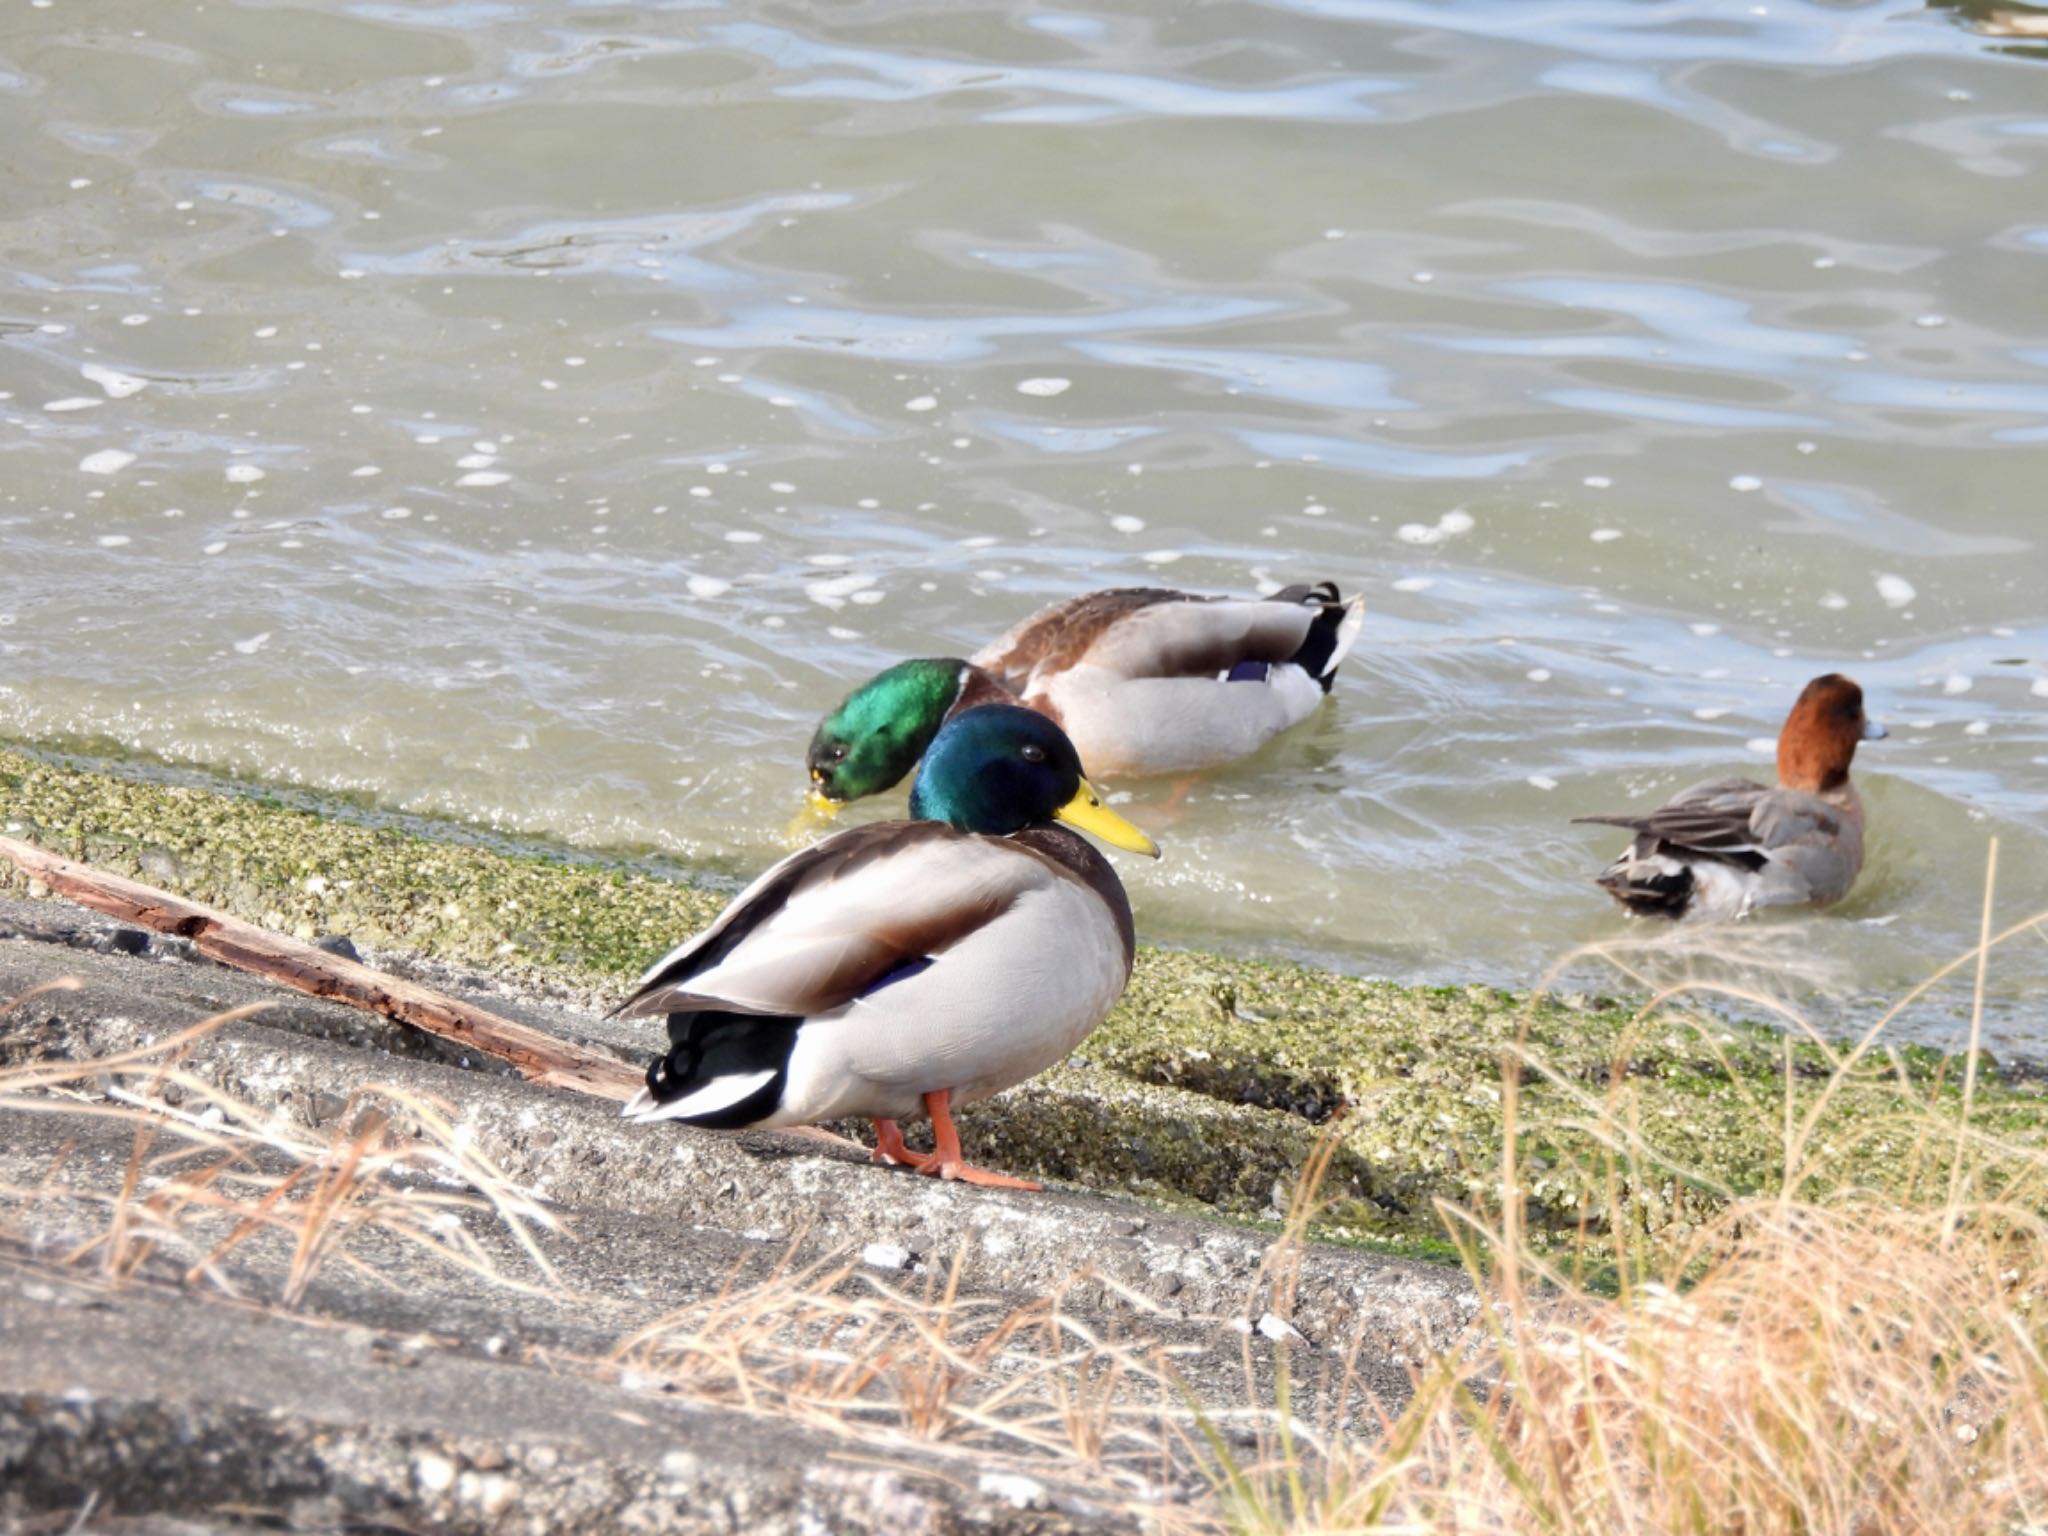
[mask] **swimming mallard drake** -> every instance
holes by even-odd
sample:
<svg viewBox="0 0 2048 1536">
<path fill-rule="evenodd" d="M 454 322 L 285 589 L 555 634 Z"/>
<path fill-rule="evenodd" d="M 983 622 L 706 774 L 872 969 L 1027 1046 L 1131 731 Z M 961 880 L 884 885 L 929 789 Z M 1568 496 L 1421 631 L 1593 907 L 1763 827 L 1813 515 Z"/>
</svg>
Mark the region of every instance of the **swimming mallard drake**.
<svg viewBox="0 0 2048 1536">
<path fill-rule="evenodd" d="M 887 789 L 909 772 L 948 717 L 992 701 L 1019 702 L 1061 724 L 1091 774 L 1123 777 L 1194 771 L 1247 755 L 1310 714 L 1327 694 L 1363 620 L 1362 599 L 1342 602 L 1333 583 L 1291 587 L 1266 599 L 1211 598 L 1168 589 L 1128 588 L 1094 591 L 1039 611 L 972 658 L 913 659 L 889 668 L 855 691 L 819 725 L 807 753 L 815 806 L 825 809 Z"/>
<path fill-rule="evenodd" d="M 624 1113 L 638 1120 L 678 1119 L 712 1128 L 780 1127 L 860 1115 L 876 1122 L 876 1158 L 942 1177 L 1026 1189 L 1040 1186 L 965 1165 L 949 1109 L 988 1097 L 1055 1065 L 1099 1024 L 1129 981 L 1134 941 L 1128 898 L 1108 861 L 1063 821 L 1115 845 L 1157 857 L 1156 845 L 1103 803 L 1084 778 L 1074 746 L 1051 719 L 1011 704 L 961 712 L 933 740 L 910 797 L 912 819 L 851 828 L 783 859 L 761 876 L 706 929 L 650 968 L 616 1016 L 665 1018 L 671 1044 Z M 937 1151 L 927 1156 L 906 1149 L 897 1122 L 924 1113 L 933 1120 Z"/>
<path fill-rule="evenodd" d="M 1886 729 L 1866 716 L 1861 688 L 1842 674 L 1827 674 L 1807 683 L 1787 719 L 1777 743 L 1777 788 L 1740 778 L 1709 781 L 1687 788 L 1647 815 L 1584 816 L 1574 822 L 1623 826 L 1637 833 L 1631 845 L 1596 879 L 1631 914 L 1711 921 L 1742 918 L 1761 905 L 1833 904 L 1847 894 L 1862 868 L 1865 812 L 1848 771 L 1860 741 L 1885 738 Z"/>
</svg>

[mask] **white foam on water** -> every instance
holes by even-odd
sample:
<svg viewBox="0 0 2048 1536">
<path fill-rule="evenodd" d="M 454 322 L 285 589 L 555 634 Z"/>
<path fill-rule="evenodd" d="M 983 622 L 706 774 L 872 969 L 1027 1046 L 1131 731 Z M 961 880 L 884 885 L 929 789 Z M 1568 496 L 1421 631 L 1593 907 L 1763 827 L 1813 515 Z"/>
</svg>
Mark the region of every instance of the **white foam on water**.
<svg viewBox="0 0 2048 1536">
<path fill-rule="evenodd" d="M 1989 723 L 1983 720 L 1971 721 L 1965 728 L 1965 734 L 1971 736 L 1983 736 L 1988 734 L 1990 729 Z"/>
<path fill-rule="evenodd" d="M 905 402 L 904 409 L 909 412 L 916 413 L 922 413 L 934 410 L 938 404 L 936 397 L 929 395 L 922 395 Z"/>
<path fill-rule="evenodd" d="M 80 374 L 89 381 L 98 384 L 111 399 L 123 399 L 148 387 L 145 379 L 99 363 L 87 363 L 80 367 Z"/>
<path fill-rule="evenodd" d="M 1614 482 L 1611 477 L 1604 475 L 1590 475 L 1583 477 L 1582 482 L 1586 487 L 1596 489 L 1604 489 L 1611 488 Z"/>
<path fill-rule="evenodd" d="M 1071 388 L 1071 380 L 1055 376 L 1026 378 L 1015 385 L 1018 393 L 1033 397 L 1050 398 L 1064 393 Z"/>
<path fill-rule="evenodd" d="M 1184 552 L 1170 549 L 1150 551 L 1142 557 L 1146 563 L 1154 565 L 1164 565 L 1174 563 L 1184 558 Z"/>
<path fill-rule="evenodd" d="M 724 541 L 735 544 L 752 544 L 762 542 L 763 535 L 756 531 L 743 529 L 727 530 L 723 535 Z"/>
<path fill-rule="evenodd" d="M 271 638 L 271 632 L 266 631 L 242 640 L 233 642 L 233 650 L 244 655 L 253 655 L 263 648 Z"/>
<path fill-rule="evenodd" d="M 1600 528 L 1592 531 L 1590 537 L 1591 541 L 1597 543 L 1603 543 L 1615 541 L 1623 537 L 1622 530 L 1610 528 Z"/>
<path fill-rule="evenodd" d="M 1417 545 L 1433 545 L 1470 531 L 1476 523 L 1472 515 L 1462 509 L 1454 509 L 1441 514 L 1435 526 L 1411 523 L 1401 525 L 1396 531 L 1396 537 L 1406 543 Z"/>
<path fill-rule="evenodd" d="M 709 575 L 693 574 L 687 578 L 685 585 L 690 595 L 702 599 L 714 599 L 731 590 L 731 582 Z"/>
<path fill-rule="evenodd" d="M 382 473 L 380 466 L 366 464 L 353 469 L 350 473 L 351 478 L 365 478 L 374 477 Z"/>
<path fill-rule="evenodd" d="M 1749 474 L 1739 474 L 1730 478 L 1728 484 L 1731 489 L 1741 493 L 1749 493 L 1761 489 L 1763 483 L 1760 478 Z"/>
<path fill-rule="evenodd" d="M 1527 775 L 1526 782 L 1539 790 L 1548 791 L 1556 789 L 1559 781 L 1546 775 Z"/>
<path fill-rule="evenodd" d="M 1525 674 L 1527 680 L 1539 683 L 1551 680 L 1554 674 L 1549 668 L 1537 667 L 1528 670 Z"/>
<path fill-rule="evenodd" d="M 1110 518 L 1110 526 L 1116 531 L 1127 534 L 1134 534 L 1143 530 L 1146 525 L 1143 518 L 1129 514 L 1119 514 Z"/>
<path fill-rule="evenodd" d="M 1434 585 L 1434 579 L 1426 576 L 1412 576 L 1398 579 L 1391 584 L 1393 590 L 1406 593 L 1419 592 L 1427 590 Z"/>
<path fill-rule="evenodd" d="M 1911 603 L 1917 597 L 1917 590 L 1912 583 L 1905 578 L 1894 574 L 1882 573 L 1875 578 L 1875 586 L 1879 596 L 1890 607 L 1899 608 Z"/>
<path fill-rule="evenodd" d="M 411 508 L 400 505 L 384 509 L 379 515 L 382 520 L 396 521 L 408 519 L 413 515 Z"/>
<path fill-rule="evenodd" d="M 45 412 L 62 413 L 95 408 L 105 405 L 106 400 L 92 397 L 77 396 L 63 398 L 46 402 L 42 408 Z"/>
<path fill-rule="evenodd" d="M 498 461 L 496 452 L 480 451 L 462 456 L 456 461 L 457 467 L 468 470 L 489 468 Z"/>
<path fill-rule="evenodd" d="M 1973 679 L 1966 674 L 1952 673 L 1943 680 L 1942 690 L 1945 695 L 1954 696 L 1968 693 L 1973 688 Z"/>
<path fill-rule="evenodd" d="M 85 456 L 79 462 L 78 467 L 81 472 L 102 476 L 115 474 L 136 461 L 137 455 L 128 451 L 110 448 L 96 451 Z"/>
<path fill-rule="evenodd" d="M 257 482 L 265 478 L 265 471 L 255 464 L 238 463 L 228 465 L 225 470 L 225 478 L 232 483 L 244 484 Z"/>
<path fill-rule="evenodd" d="M 1845 595 L 1831 590 L 1823 595 L 1819 600 L 1819 605 L 1825 609 L 1838 610 L 1846 609 L 1849 605 L 1849 600 Z"/>
<path fill-rule="evenodd" d="M 876 584 L 876 577 L 863 573 L 850 573 L 845 575 L 807 582 L 804 587 L 805 594 L 814 602 L 831 609 L 843 608 L 848 597 Z"/>
<path fill-rule="evenodd" d="M 96 541 L 99 546 L 105 548 L 116 548 L 128 545 L 133 541 L 129 535 L 121 534 L 100 535 Z"/>
<path fill-rule="evenodd" d="M 455 482 L 458 487 L 492 487 L 509 482 L 512 478 L 510 474 L 498 471 L 477 470 L 463 475 Z"/>
<path fill-rule="evenodd" d="M 1745 741 L 1745 748 L 1750 752 L 1766 756 L 1775 756 L 1777 745 L 1775 738 L 1756 737 Z"/>
<path fill-rule="evenodd" d="M 1693 710 L 1693 717 L 1704 722 L 1711 722 L 1725 717 L 1730 711 L 1725 707 L 1705 707 Z"/>
<path fill-rule="evenodd" d="M 204 546 L 202 553 L 210 556 L 224 553 L 228 547 L 225 542 L 217 541 Z"/>
</svg>

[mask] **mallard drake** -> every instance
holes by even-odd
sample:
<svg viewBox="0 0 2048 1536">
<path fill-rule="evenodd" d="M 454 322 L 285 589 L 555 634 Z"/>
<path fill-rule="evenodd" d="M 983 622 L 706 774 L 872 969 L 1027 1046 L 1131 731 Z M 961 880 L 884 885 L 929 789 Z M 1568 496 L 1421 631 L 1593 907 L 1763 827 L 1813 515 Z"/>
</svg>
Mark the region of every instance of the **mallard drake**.
<svg viewBox="0 0 2048 1536">
<path fill-rule="evenodd" d="M 1866 716 L 1861 688 L 1845 676 L 1829 673 L 1806 684 L 1786 722 L 1777 743 L 1777 788 L 1736 777 L 1690 786 L 1647 815 L 1600 815 L 1574 818 L 1575 822 L 1625 826 L 1637 834 L 1630 846 L 1595 880 L 1633 914 L 1711 921 L 1739 918 L 1764 905 L 1833 904 L 1848 893 L 1863 864 L 1865 812 L 1848 771 L 1860 741 L 1885 738 L 1886 729 Z"/>
<path fill-rule="evenodd" d="M 1018 702 L 1060 723 L 1091 774 L 1122 777 L 1189 772 L 1247 755 L 1310 714 L 1325 696 L 1363 621 L 1362 599 L 1342 601 L 1333 583 L 1291 587 L 1267 599 L 1212 598 L 1168 589 L 1104 589 L 1044 608 L 971 658 L 917 659 L 893 665 L 855 691 L 819 725 L 807 753 L 813 805 L 822 810 L 890 788 L 910 771 L 948 717 L 992 701 Z"/>
<path fill-rule="evenodd" d="M 1110 862 L 1062 821 L 1120 847 L 1157 857 L 1156 845 L 1102 802 L 1083 776 L 1073 744 L 1051 719 L 1014 705 L 991 705 L 957 714 L 934 738 L 911 794 L 911 819 L 854 827 L 783 859 L 755 881 L 708 928 L 653 965 L 615 1015 L 665 1018 L 671 1043 L 623 1113 L 637 1120 L 677 1119 L 716 1129 L 789 1126 L 858 1115 L 876 1122 L 876 1158 L 949 1179 L 1035 1190 L 1039 1185 L 966 1166 L 949 1110 L 991 1096 L 1056 1064 L 1101 1022 L 1129 980 L 1135 939 L 1128 900 Z M 926 1156 L 905 1147 L 898 1122 L 922 1113 L 932 1119 L 937 1150 Z"/>
</svg>

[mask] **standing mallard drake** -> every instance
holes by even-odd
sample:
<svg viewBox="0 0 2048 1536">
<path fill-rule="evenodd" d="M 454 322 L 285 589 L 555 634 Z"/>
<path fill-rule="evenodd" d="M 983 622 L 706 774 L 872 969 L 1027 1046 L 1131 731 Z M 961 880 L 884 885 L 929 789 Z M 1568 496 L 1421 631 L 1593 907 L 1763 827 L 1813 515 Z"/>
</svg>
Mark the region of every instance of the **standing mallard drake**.
<svg viewBox="0 0 2048 1536">
<path fill-rule="evenodd" d="M 624 1113 L 638 1120 L 678 1119 L 712 1128 L 780 1127 L 860 1115 L 876 1121 L 876 1160 L 907 1164 L 922 1173 L 1020 1189 L 1040 1186 L 965 1165 L 949 1109 L 988 1097 L 1055 1065 L 1098 1025 L 1128 983 L 1135 943 L 1128 900 L 1110 863 L 1062 820 L 1119 846 L 1157 857 L 1152 841 L 1104 805 L 1083 777 L 1073 745 L 1053 721 L 1021 707 L 997 705 L 961 713 L 936 735 L 912 792 L 911 819 L 851 828 L 781 860 L 751 885 L 710 926 L 650 968 L 616 1016 L 666 1018 L 671 1044 Z M 924 1156 L 905 1148 L 897 1123 L 922 1112 L 932 1118 L 937 1151 Z"/>
<path fill-rule="evenodd" d="M 1245 756 L 1309 715 L 1324 698 L 1363 621 L 1362 599 L 1342 601 L 1333 583 L 1291 587 L 1267 599 L 1213 598 L 1166 589 L 1130 588 L 1097 591 L 1048 607 L 969 659 L 919 659 L 888 668 L 850 695 L 817 729 L 807 754 L 815 804 L 822 809 L 886 790 L 909 773 L 948 717 L 992 701 L 1018 702 L 1060 723 L 1091 774 L 1122 777 L 1191 772 Z"/>
<path fill-rule="evenodd" d="M 1574 822 L 1624 826 L 1637 834 L 1629 847 L 1595 880 L 1631 913 L 1698 921 L 1738 920 L 1762 905 L 1829 905 L 1846 895 L 1863 867 L 1865 811 L 1849 772 L 1859 741 L 1885 738 L 1885 728 L 1867 717 L 1861 688 L 1846 676 L 1828 673 L 1807 683 L 1787 719 L 1777 743 L 1777 788 L 1740 778 L 1709 781 L 1685 789 L 1648 814 L 1584 816 Z"/>
</svg>

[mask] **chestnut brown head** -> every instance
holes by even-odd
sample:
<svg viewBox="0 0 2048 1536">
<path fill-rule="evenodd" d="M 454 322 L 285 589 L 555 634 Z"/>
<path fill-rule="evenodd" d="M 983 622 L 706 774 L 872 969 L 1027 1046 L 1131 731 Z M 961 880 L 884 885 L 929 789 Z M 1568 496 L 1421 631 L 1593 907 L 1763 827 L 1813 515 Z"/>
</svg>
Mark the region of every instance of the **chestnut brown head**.
<svg viewBox="0 0 2048 1536">
<path fill-rule="evenodd" d="M 1823 792 L 1837 788 L 1848 781 L 1850 766 L 1860 741 L 1885 738 L 1887 731 L 1865 714 L 1862 690 L 1853 680 L 1839 674 L 1827 674 L 1808 682 L 1789 715 L 1776 747 L 1779 786 L 1809 792 Z"/>
</svg>

